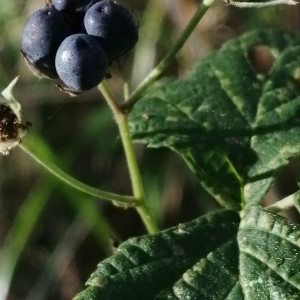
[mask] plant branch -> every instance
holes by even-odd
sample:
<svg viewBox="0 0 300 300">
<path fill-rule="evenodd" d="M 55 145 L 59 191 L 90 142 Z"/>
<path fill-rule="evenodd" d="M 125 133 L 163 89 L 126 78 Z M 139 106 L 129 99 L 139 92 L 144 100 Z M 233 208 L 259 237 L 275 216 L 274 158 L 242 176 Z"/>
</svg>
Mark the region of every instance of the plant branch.
<svg viewBox="0 0 300 300">
<path fill-rule="evenodd" d="M 120 105 L 123 109 L 130 110 L 133 106 L 139 99 L 139 98 L 145 91 L 162 73 L 170 64 L 185 43 L 196 27 L 208 9 L 215 0 L 204 0 L 200 5 L 198 9 L 178 39 L 170 50 L 166 55 L 160 62 L 149 74 L 140 84 L 135 90 L 129 97 L 127 101 Z"/>
<path fill-rule="evenodd" d="M 66 173 L 59 168 L 51 162 L 44 158 L 42 154 L 35 153 L 31 148 L 25 137 L 19 145 L 19 147 L 41 165 L 49 172 L 53 174 L 56 177 L 70 186 L 80 191 L 90 195 L 101 199 L 114 201 L 122 205 L 131 206 L 135 206 L 137 202 L 134 197 L 130 196 L 125 196 L 100 190 L 89 186 L 77 180 Z"/>
<path fill-rule="evenodd" d="M 224 5 L 229 5 L 234 6 L 240 8 L 260 8 L 269 6 L 284 5 L 294 5 L 298 4 L 298 2 L 293 0 L 274 0 L 263 2 L 243 2 L 232 0 L 224 0 L 222 1 L 226 4 Z"/>
<path fill-rule="evenodd" d="M 146 204 L 144 191 L 141 177 L 136 158 L 133 146 L 131 135 L 129 130 L 127 114 L 121 109 L 116 100 L 110 91 L 105 81 L 101 81 L 103 82 L 99 85 L 99 89 L 112 110 L 119 129 L 120 135 L 124 149 L 131 181 L 133 191 L 133 195 L 136 200 L 136 208 L 147 229 L 149 233 L 154 233 L 158 231 L 158 228 L 152 215 L 149 209 Z"/>
</svg>

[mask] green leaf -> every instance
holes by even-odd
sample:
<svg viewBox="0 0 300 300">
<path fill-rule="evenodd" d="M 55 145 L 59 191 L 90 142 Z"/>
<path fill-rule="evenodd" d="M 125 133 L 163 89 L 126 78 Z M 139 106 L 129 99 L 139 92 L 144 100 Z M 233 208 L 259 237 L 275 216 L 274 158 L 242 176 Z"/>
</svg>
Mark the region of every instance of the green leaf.
<svg viewBox="0 0 300 300">
<path fill-rule="evenodd" d="M 168 147 L 180 154 L 205 187 L 224 207 L 238 209 L 246 205 L 258 204 L 268 191 L 278 171 L 287 164 L 290 158 L 300 153 L 300 99 L 299 95 L 300 63 L 300 51 L 298 35 L 281 31 L 264 30 L 247 33 L 227 43 L 218 51 L 212 53 L 191 70 L 183 80 L 168 78 L 162 79 L 151 86 L 146 93 L 134 107 L 130 115 L 131 131 L 135 140 L 146 143 L 152 147 Z M 266 70 L 260 70 L 256 65 L 255 59 L 251 58 L 251 53 L 263 46 L 271 57 L 272 67 Z"/>
<path fill-rule="evenodd" d="M 239 265 L 240 275 L 240 281 L 245 299 L 258 299 L 262 300 L 277 299 L 284 300 L 299 299 L 300 291 L 300 225 L 290 225 L 286 219 L 272 213 L 265 211 L 258 207 L 251 207 L 247 212 L 241 222 L 238 237 L 238 242 L 240 253 Z"/>
<path fill-rule="evenodd" d="M 294 196 L 294 206 L 300 214 L 300 193 L 299 191 L 295 193 Z"/>
<path fill-rule="evenodd" d="M 227 210 L 218 211 L 199 218 L 191 222 L 174 227 L 156 234 L 131 239 L 121 245 L 113 256 L 100 263 L 97 269 L 91 276 L 87 283 L 87 289 L 76 296 L 74 300 L 128 300 L 196 299 L 207 300 L 285 300 L 300 299 L 300 226 L 291 224 L 285 219 L 258 206 L 250 206 L 239 223 L 239 215 L 233 211 Z"/>
<path fill-rule="evenodd" d="M 88 288 L 76 296 L 74 300 L 112 300 L 129 300 L 178 299 L 225 299 L 228 294 L 235 291 L 238 279 L 238 257 L 236 237 L 239 221 L 239 216 L 235 211 L 221 210 L 207 215 L 185 224 L 165 230 L 157 234 L 133 238 L 121 244 L 114 255 L 100 263 L 97 269 L 91 276 L 87 283 Z"/>
</svg>

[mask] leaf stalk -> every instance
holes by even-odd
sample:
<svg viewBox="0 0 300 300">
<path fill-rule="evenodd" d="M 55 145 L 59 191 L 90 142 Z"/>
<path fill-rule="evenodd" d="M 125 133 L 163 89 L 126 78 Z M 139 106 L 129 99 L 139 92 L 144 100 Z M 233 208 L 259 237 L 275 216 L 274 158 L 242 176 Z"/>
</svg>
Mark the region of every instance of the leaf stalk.
<svg viewBox="0 0 300 300">
<path fill-rule="evenodd" d="M 20 148 L 42 166 L 49 172 L 59 179 L 64 182 L 68 185 L 84 193 L 101 199 L 114 201 L 123 205 L 130 206 L 135 206 L 136 202 L 135 198 L 131 196 L 126 196 L 108 192 L 92 187 L 81 182 L 66 173 L 59 168 L 54 164 L 45 158 L 44 158 L 42 154 L 35 152 L 29 142 L 25 138 L 19 146 Z"/>
</svg>

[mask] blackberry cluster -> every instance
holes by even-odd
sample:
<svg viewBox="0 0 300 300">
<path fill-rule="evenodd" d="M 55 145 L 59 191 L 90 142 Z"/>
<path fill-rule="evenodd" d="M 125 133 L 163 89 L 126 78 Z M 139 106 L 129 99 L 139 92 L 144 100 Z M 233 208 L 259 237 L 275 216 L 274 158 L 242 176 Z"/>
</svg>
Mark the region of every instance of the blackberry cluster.
<svg viewBox="0 0 300 300">
<path fill-rule="evenodd" d="M 22 33 L 21 52 L 26 60 L 37 74 L 51 78 L 60 78 L 67 87 L 63 89 L 75 93 L 78 93 L 91 89 L 99 84 L 108 72 L 109 64 L 125 54 L 134 47 L 138 39 L 138 19 L 136 15 L 124 7 L 111 0 L 52 0 L 49 4 L 33 13 L 27 20 Z"/>
</svg>

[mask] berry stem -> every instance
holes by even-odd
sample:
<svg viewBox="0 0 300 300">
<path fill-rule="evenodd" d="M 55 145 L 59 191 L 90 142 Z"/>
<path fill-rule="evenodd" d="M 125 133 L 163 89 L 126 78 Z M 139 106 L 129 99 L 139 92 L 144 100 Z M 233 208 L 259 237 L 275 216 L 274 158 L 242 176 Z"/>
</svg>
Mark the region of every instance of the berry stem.
<svg viewBox="0 0 300 300">
<path fill-rule="evenodd" d="M 111 108 L 118 126 L 120 135 L 124 149 L 131 181 L 133 193 L 133 195 L 136 201 L 136 208 L 148 232 L 152 234 L 158 232 L 158 227 L 147 205 L 146 206 L 145 195 L 142 180 L 135 154 L 132 140 L 128 124 L 128 117 L 127 112 L 123 111 L 120 107 L 115 98 L 112 94 L 110 90 L 105 81 L 101 81 L 103 82 L 99 85 L 99 89 L 108 104 Z"/>
<path fill-rule="evenodd" d="M 86 194 L 99 198 L 106 200 L 110 200 L 120 204 L 124 206 L 136 206 L 137 202 L 134 197 L 130 196 L 126 196 L 108 192 L 97 189 L 87 185 L 77 180 L 66 173 L 59 168 L 49 160 L 45 158 L 43 154 L 36 151 L 34 151 L 34 137 L 32 141 L 25 137 L 19 145 L 19 147 L 41 165 L 49 172 L 59 179 L 67 184 L 72 187 Z M 31 134 L 30 136 L 32 137 L 35 135 Z"/>
<path fill-rule="evenodd" d="M 298 1 L 290 0 L 272 0 L 264 2 L 249 2 L 230 0 L 224 0 L 222 1 L 226 4 L 224 5 L 231 5 L 240 8 L 259 8 L 271 6 L 282 5 L 294 5 L 298 4 Z"/>
<path fill-rule="evenodd" d="M 206 12 L 215 0 L 204 0 L 199 6 L 199 7 L 190 21 L 180 36 L 166 55 L 158 64 L 148 75 L 140 84 L 129 97 L 127 101 L 120 105 L 123 109 L 130 110 L 139 99 L 140 97 L 145 91 L 162 73 L 170 64 L 174 58 L 178 53 L 181 49 L 200 21 Z"/>
</svg>

